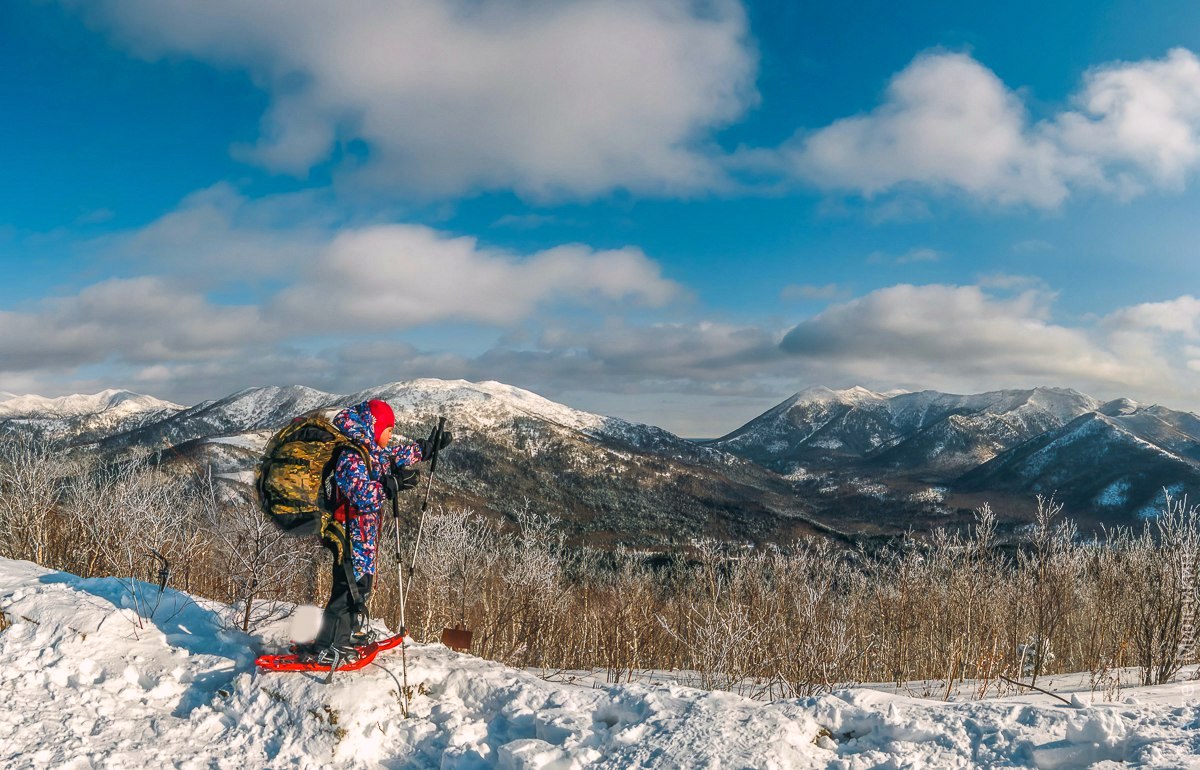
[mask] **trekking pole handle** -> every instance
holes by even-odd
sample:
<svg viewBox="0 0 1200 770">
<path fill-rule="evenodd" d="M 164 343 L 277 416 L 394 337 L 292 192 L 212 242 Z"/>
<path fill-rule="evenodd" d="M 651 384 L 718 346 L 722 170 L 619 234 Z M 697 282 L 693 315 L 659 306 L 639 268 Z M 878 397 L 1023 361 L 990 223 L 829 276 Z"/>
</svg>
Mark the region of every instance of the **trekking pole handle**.
<svg viewBox="0 0 1200 770">
<path fill-rule="evenodd" d="M 432 476 L 436 471 L 438 460 L 440 453 L 440 444 L 445 431 L 446 420 L 445 416 L 439 416 L 437 426 L 434 433 L 434 438 L 433 442 L 434 448 L 433 456 L 431 462 L 431 468 L 430 472 Z"/>
</svg>

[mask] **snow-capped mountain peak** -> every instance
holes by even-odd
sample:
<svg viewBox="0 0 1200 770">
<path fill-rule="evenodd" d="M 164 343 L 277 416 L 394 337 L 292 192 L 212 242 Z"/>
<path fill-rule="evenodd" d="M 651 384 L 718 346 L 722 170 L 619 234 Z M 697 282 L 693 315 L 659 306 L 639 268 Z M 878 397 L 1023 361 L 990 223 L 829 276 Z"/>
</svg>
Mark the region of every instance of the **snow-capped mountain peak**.
<svg viewBox="0 0 1200 770">
<path fill-rule="evenodd" d="M 842 389 L 833 389 L 823 386 L 813 386 L 796 393 L 790 400 L 793 404 L 804 403 L 833 403 L 852 404 L 875 403 L 888 400 L 888 396 L 872 391 L 864 387 L 856 385 L 850 388 Z"/>
<path fill-rule="evenodd" d="M 611 418 L 574 409 L 552 401 L 527 390 L 495 381 L 471 382 L 464 380 L 426 379 L 397 382 L 359 392 L 344 399 L 347 404 L 369 399 L 386 400 L 398 414 L 420 419 L 434 418 L 440 414 L 478 428 L 493 427 L 521 416 L 531 417 L 574 430 L 598 430 Z"/>
<path fill-rule="evenodd" d="M 95 394 L 77 394 L 54 398 L 31 394 L 20 396 L 12 395 L 0 401 L 0 418 L 24 418 L 28 417 L 51 418 L 64 418 L 94 415 L 113 410 L 129 414 L 146 411 L 158 411 L 179 410 L 184 408 L 176 404 L 124 390 L 108 389 Z"/>
<path fill-rule="evenodd" d="M 1124 398 L 1119 398 L 1105 403 L 1096 410 L 1102 414 L 1110 416 L 1129 415 L 1136 414 L 1143 406 L 1132 399 Z"/>
</svg>

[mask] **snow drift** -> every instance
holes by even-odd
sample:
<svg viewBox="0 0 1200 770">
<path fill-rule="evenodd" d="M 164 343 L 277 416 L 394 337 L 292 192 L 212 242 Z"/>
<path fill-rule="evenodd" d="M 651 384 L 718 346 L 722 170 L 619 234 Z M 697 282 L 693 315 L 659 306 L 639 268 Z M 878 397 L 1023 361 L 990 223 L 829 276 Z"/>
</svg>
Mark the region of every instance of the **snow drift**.
<svg viewBox="0 0 1200 770">
<path fill-rule="evenodd" d="M 557 683 L 432 644 L 409 648 L 409 683 L 417 687 L 409 720 L 402 717 L 395 680 L 381 667 L 339 676 L 326 686 L 319 675 L 255 672 L 251 661 L 259 648 L 284 644 L 282 623 L 254 638 L 229 629 L 230 609 L 176 591 L 138 584 L 138 593 L 158 600 L 153 617 L 139 625 L 129 584 L 113 578 L 84 579 L 21 562 L 0 560 L 0 608 L 8 625 L 0 634 L 0 689 L 5 695 L 0 715 L 0 767 L 257 768 L 492 768 L 566 770 L 573 768 L 744 768 L 1013 767 L 1062 768 L 1121 762 L 1144 767 L 1186 767 L 1200 765 L 1200 708 L 1190 684 L 1130 691 L 1123 703 L 1065 706 L 1039 696 L 946 704 L 861 688 L 820 697 L 765 703 L 668 684 L 585 686 Z M 398 674 L 399 651 L 381 655 L 378 663 Z"/>
</svg>

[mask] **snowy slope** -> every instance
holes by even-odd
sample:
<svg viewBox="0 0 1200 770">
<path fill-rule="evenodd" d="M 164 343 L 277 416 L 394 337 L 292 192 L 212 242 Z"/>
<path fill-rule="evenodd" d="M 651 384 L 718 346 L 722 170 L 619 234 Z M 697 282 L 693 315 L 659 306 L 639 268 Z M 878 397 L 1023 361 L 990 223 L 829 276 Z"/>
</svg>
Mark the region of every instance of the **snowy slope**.
<svg viewBox="0 0 1200 770">
<path fill-rule="evenodd" d="M 0 400 L 0 427 L 18 427 L 39 432 L 54 438 L 69 436 L 86 440 L 133 429 L 164 418 L 183 410 L 182 406 L 151 397 L 120 390 L 106 390 L 96 394 L 48 398 L 36 395 L 14 396 L 6 393 Z"/>
<path fill-rule="evenodd" d="M 599 431 L 607 418 L 567 407 L 520 388 L 493 381 L 474 383 L 463 380 L 443 380 L 427 378 L 393 383 L 359 392 L 340 400 L 346 403 L 356 403 L 370 399 L 385 399 L 399 414 L 423 417 L 440 413 L 456 416 L 456 423 L 479 429 L 493 428 L 511 423 L 516 417 L 529 416 L 578 431 Z"/>
<path fill-rule="evenodd" d="M 1055 494 L 1071 511 L 1090 508 L 1111 509 L 1153 506 L 1166 487 L 1176 494 L 1200 488 L 1200 462 L 1196 458 L 1198 446 L 1158 418 L 1140 411 L 1111 416 L 1095 412 L 1084 415 L 1055 431 L 1050 431 L 998 456 L 962 477 L 959 483 L 964 489 L 999 490 L 1030 494 Z"/>
<path fill-rule="evenodd" d="M 878 458 L 882 465 L 897 468 L 964 468 L 983 462 L 1019 442 L 1060 426 L 1101 406 L 1101 402 L 1071 389 L 1043 388 L 996 391 L 969 396 L 928 391 L 882 395 L 860 387 L 839 391 L 820 387 L 806 389 L 712 444 L 784 472 L 801 463 L 838 462 L 848 459 Z"/>
<path fill-rule="evenodd" d="M 222 629 L 223 609 L 168 589 L 154 618 L 138 631 L 124 584 L 114 579 L 84 580 L 22 562 L 0 561 L 0 609 L 12 624 L 0 634 L 0 683 L 7 707 L 0 710 L 0 766 L 7 768 L 399 768 L 563 770 L 575 768 L 717 768 L 794 769 L 817 768 L 1085 767 L 1097 762 L 1124 762 L 1123 767 L 1188 767 L 1200 762 L 1198 697 L 1186 684 L 1132 691 L 1121 705 L 1055 706 L 1041 696 L 948 704 L 864 689 L 846 690 L 822 697 L 760 704 L 728 693 L 709 693 L 673 685 L 580 686 L 543 681 L 534 675 L 428 644 L 409 649 L 409 682 L 418 688 L 409 720 L 402 718 L 393 678 L 380 667 L 341 675 L 327 686 L 316 675 L 254 672 L 251 648 L 260 640 Z M 392 651 L 378 661 L 398 675 L 399 651 Z"/>
<path fill-rule="evenodd" d="M 784 470 L 802 456 L 809 456 L 813 453 L 862 455 L 894 439 L 898 434 L 892 425 L 887 397 L 860 387 L 837 391 L 822 387 L 813 387 L 800 392 L 733 432 L 714 441 L 710 445 L 748 458 L 779 470 Z"/>
<path fill-rule="evenodd" d="M 1132 523 L 1161 504 L 1164 487 L 1176 494 L 1200 491 L 1200 416 L 1123 399 L 1103 402 L 1072 389 L 1041 387 L 1025 390 L 1003 390 L 971 395 L 948 394 L 932 391 L 881 395 L 858 387 L 841 391 L 818 388 L 806 389 L 711 445 L 798 479 L 804 493 L 826 495 L 818 505 L 818 516 L 831 523 L 872 505 L 853 490 L 875 488 L 893 511 L 900 509 L 917 486 L 938 485 L 951 492 L 945 510 L 963 512 L 987 500 L 1018 519 L 1037 494 L 1059 493 L 1059 498 L 1084 529 Z M 897 530 L 930 526 L 923 510 L 908 510 L 899 516 Z"/>
<path fill-rule="evenodd" d="M 137 429 L 107 437 L 100 445 L 105 448 L 123 448 L 134 446 L 153 448 L 178 445 L 195 439 L 245 434 L 278 428 L 297 415 L 326 406 L 338 397 L 302 386 L 248 388 L 216 401 L 204 402 Z"/>
<path fill-rule="evenodd" d="M 490 433 L 519 431 L 523 425 L 535 424 L 554 427 L 590 439 L 666 454 L 677 459 L 715 462 L 723 460 L 720 452 L 698 446 L 660 428 L 578 410 L 550 400 L 527 390 L 493 381 L 474 383 L 463 380 L 419 379 L 394 383 L 366 390 L 337 400 L 340 407 L 370 399 L 386 400 L 396 410 L 398 423 L 432 427 L 433 418 L 438 415 L 446 416 L 455 430 Z"/>
</svg>

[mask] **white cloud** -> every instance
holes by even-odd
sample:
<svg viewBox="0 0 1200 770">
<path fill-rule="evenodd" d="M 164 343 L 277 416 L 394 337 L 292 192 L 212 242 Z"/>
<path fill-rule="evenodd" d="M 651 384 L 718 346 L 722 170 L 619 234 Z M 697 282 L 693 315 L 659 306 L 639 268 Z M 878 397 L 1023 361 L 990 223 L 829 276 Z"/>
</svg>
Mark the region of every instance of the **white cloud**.
<svg viewBox="0 0 1200 770">
<path fill-rule="evenodd" d="M 74 296 L 45 299 L 33 311 L 0 313 L 0 373 L 6 374 L 41 369 L 65 370 L 113 359 L 135 364 L 230 355 L 271 337 L 256 308 L 243 306 L 221 306 L 210 303 L 201 293 L 179 288 L 157 277 L 145 276 L 126 279 L 111 279 L 87 287 Z"/>
<path fill-rule="evenodd" d="M 757 57 L 743 6 L 738 0 L 569 0 L 516 3 L 505 0 L 373 0 L 332 6 L 324 0 L 98 0 L 64 0 L 109 31 L 119 43 L 147 57 L 181 54 L 248 71 L 271 97 L 256 144 L 234 149 L 240 158 L 298 176 L 333 158 L 353 156 L 336 169 L 343 178 L 426 197 L 452 197 L 483 189 L 512 189 L 533 200 L 596 196 L 617 189 L 675 196 L 731 186 L 730 173 L 760 172 L 878 199 L 875 216 L 886 218 L 922 210 L 911 194 L 962 195 L 989 204 L 1055 208 L 1079 190 L 1097 190 L 1128 197 L 1153 189 L 1179 189 L 1200 164 L 1200 59 L 1184 48 L 1173 49 L 1161 59 L 1103 64 L 1089 71 L 1065 108 L 1040 120 L 1031 119 L 1023 94 L 968 54 L 939 51 L 923 54 L 892 78 L 878 107 L 814 130 L 802 130 L 780 147 L 747 149 L 730 156 L 715 143 L 714 132 L 738 121 L 756 102 Z M 356 139 L 366 143 L 366 153 L 339 153 Z"/>
<path fill-rule="evenodd" d="M 871 264 L 891 264 L 902 265 L 918 263 L 928 263 L 941 261 L 945 256 L 944 252 L 927 247 L 916 247 L 896 256 L 883 251 L 875 251 L 868 255 L 867 262 Z"/>
<path fill-rule="evenodd" d="M 942 190 L 957 189 L 983 199 L 1001 203 L 1030 202 L 1040 205 L 1056 205 L 1068 192 L 1055 171 L 1057 150 L 1045 140 L 1033 140 L 1027 135 L 1025 110 L 1020 101 L 991 71 L 964 54 L 936 54 L 921 56 L 891 81 L 884 104 L 869 114 L 846 118 L 786 145 L 782 153 L 794 172 L 825 187 L 854 189 L 870 197 L 904 184 L 916 184 Z"/>
<path fill-rule="evenodd" d="M 797 325 L 783 339 L 782 348 L 797 357 L 880 383 L 919 382 L 931 387 L 980 389 L 1036 384 L 1071 384 L 1082 386 L 1142 388 L 1165 377 L 1171 366 L 1167 360 L 1125 359 L 1102 336 L 1089 329 L 1064 326 L 1050 321 L 1053 296 L 1039 290 L 1027 290 L 1010 297 L 994 295 L 977 286 L 899 285 L 877 291 L 825 311 Z"/>
<path fill-rule="evenodd" d="M 177 376 L 178 362 L 192 362 L 191 377 L 216 376 L 198 362 L 210 362 L 221 372 L 220 360 L 243 357 L 280 364 L 285 345 L 318 335 L 348 338 L 438 324 L 475 323 L 505 330 L 545 312 L 663 306 L 684 294 L 681 286 L 663 277 L 659 265 L 636 248 L 597 250 L 575 243 L 524 255 L 484 247 L 473 238 L 457 237 L 419 225 L 335 225 L 322 219 L 294 218 L 297 208 L 307 213 L 310 203 L 291 195 L 251 202 L 221 185 L 188 197 L 179 208 L 143 228 L 92 242 L 93 259 L 121 260 L 145 274 L 99 282 L 63 296 L 49 298 L 21 311 L 0 311 L 0 379 L 38 370 L 60 372 L 106 363 L 137 367 L 143 380 Z M 240 304 L 228 304 L 232 292 Z"/>
<path fill-rule="evenodd" d="M 133 264 L 134 269 L 170 274 L 194 287 L 277 278 L 314 259 L 328 239 L 328 234 L 336 225 L 312 194 L 302 193 L 274 196 L 251 201 L 227 183 L 219 183 L 189 195 L 173 210 L 140 229 L 100 239 L 96 245 L 101 251 Z"/>
<path fill-rule="evenodd" d="M 1141 331 L 1162 332 L 1181 335 L 1192 340 L 1200 339 L 1200 299 L 1190 295 L 1185 295 L 1173 300 L 1159 302 L 1143 303 L 1119 310 L 1106 317 L 1105 322 L 1111 328 L 1122 331 L 1135 332 Z"/>
<path fill-rule="evenodd" d="M 1030 254 L 1050 252 L 1055 250 L 1054 245 L 1047 241 L 1039 239 L 1026 239 L 1014 243 L 1012 246 L 1012 252 L 1019 254 Z"/>
<path fill-rule="evenodd" d="M 945 256 L 943 252 L 928 247 L 912 249 L 896 259 L 897 264 L 908 264 L 926 262 L 936 262 L 941 260 Z"/>
<path fill-rule="evenodd" d="M 979 276 L 976 282 L 980 289 L 1009 291 L 1024 290 L 1038 290 L 1047 294 L 1051 294 L 1050 288 L 1043 279 L 1037 276 L 997 272 Z"/>
<path fill-rule="evenodd" d="M 679 286 L 661 277 L 660 267 L 635 248 L 599 252 L 582 245 L 561 246 L 522 258 L 480 246 L 474 238 L 449 236 L 419 225 L 383 225 L 342 232 L 326 247 L 296 285 L 281 291 L 272 304 L 272 313 L 320 329 L 322 324 L 379 329 L 416 326 L 448 321 L 468 321 L 507 326 L 532 314 L 539 307 L 552 304 L 631 301 L 651 305 L 663 305 L 679 294 Z M 314 315 L 313 308 L 334 307 L 338 311 Z"/>
<path fill-rule="evenodd" d="M 704 321 L 689 323 L 660 323 L 636 327 L 619 321 L 612 321 L 602 328 L 585 332 L 549 332 L 541 336 L 540 346 L 543 350 L 569 351 L 573 354 L 584 354 L 587 360 L 603 364 L 607 373 L 689 381 L 693 383 L 727 381 L 742 376 L 753 377 L 760 366 L 780 358 L 777 333 L 761 327 Z"/>
<path fill-rule="evenodd" d="M 1088 73 L 1084 90 L 1076 99 L 1080 111 L 1061 114 L 1052 128 L 1064 150 L 1094 164 L 1093 173 L 1128 194 L 1136 194 L 1148 186 L 1180 188 L 1200 159 L 1200 60 L 1189 50 L 1175 48 L 1162 60 L 1110 64 L 1096 68 Z"/>
<path fill-rule="evenodd" d="M 646 191 L 691 191 L 716 185 L 722 175 L 708 143 L 710 132 L 737 119 L 757 98 L 753 84 L 757 56 L 749 43 L 745 12 L 736 0 L 573 0 L 521 3 L 498 0 L 419 0 L 330 4 L 325 0 L 104 0 L 79 6 L 127 46 L 146 56 L 185 54 L 250 71 L 272 98 L 257 145 L 242 150 L 243 157 L 271 168 L 301 175 L 331 157 L 336 144 L 353 139 L 365 140 L 371 151 L 356 178 L 429 196 L 452 195 L 479 188 L 513 188 L 528 196 L 588 196 L 621 187 Z"/>
<path fill-rule="evenodd" d="M 776 151 L 757 151 L 749 155 L 760 168 L 772 162 L 795 177 L 828 189 L 853 191 L 868 197 L 919 189 L 945 195 L 962 194 L 985 203 L 1054 208 L 1078 190 L 1103 190 L 1127 197 L 1153 188 L 1180 189 L 1200 162 L 1200 59 L 1185 49 L 1173 49 L 1164 59 L 1103 65 L 1088 73 L 1082 90 L 1072 100 L 1078 109 L 1064 110 L 1044 120 L 1032 123 L 1021 94 L 1009 88 L 990 70 L 966 54 L 940 52 L 922 55 L 890 81 L 883 103 L 868 113 L 844 118 L 814 132 L 801 132 Z"/>
</svg>

